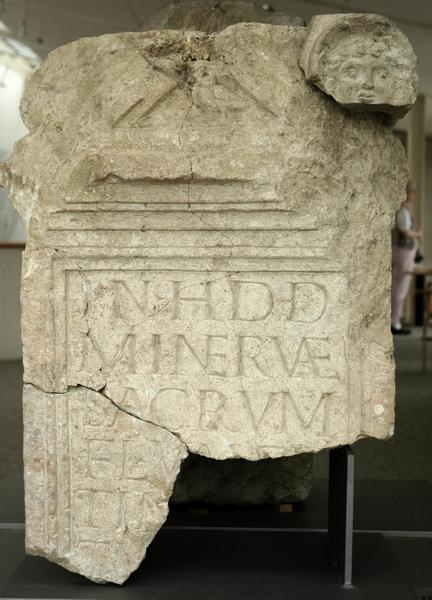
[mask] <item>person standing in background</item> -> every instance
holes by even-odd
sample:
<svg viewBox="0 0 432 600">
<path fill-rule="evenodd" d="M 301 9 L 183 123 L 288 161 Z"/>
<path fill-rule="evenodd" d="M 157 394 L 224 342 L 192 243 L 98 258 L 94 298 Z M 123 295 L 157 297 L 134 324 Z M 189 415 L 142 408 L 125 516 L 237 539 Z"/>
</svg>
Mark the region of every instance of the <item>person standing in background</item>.
<svg viewBox="0 0 432 600">
<path fill-rule="evenodd" d="M 392 248 L 392 282 L 391 305 L 391 330 L 394 335 L 403 334 L 409 334 L 410 330 L 402 327 L 401 321 L 404 303 L 410 286 L 412 270 L 418 246 L 418 240 L 421 236 L 421 232 L 416 227 L 415 221 L 412 210 L 412 204 L 415 197 L 416 190 L 414 184 L 409 180 L 406 190 L 406 198 L 401 207 L 396 213 L 396 218 Z"/>
</svg>

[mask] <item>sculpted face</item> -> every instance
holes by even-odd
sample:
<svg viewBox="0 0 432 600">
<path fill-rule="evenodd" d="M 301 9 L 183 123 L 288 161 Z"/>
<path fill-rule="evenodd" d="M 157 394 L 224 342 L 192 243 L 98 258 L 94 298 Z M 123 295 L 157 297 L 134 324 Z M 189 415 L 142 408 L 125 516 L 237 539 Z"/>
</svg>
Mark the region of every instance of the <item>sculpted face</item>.
<svg viewBox="0 0 432 600">
<path fill-rule="evenodd" d="M 339 44 L 328 53 L 325 83 L 328 92 L 338 101 L 348 104 L 385 104 L 390 103 L 396 92 L 404 94 L 404 90 L 400 87 L 400 73 L 389 48 L 383 43 L 367 43 L 367 39 L 357 43 L 350 40 Z"/>
<path fill-rule="evenodd" d="M 371 14 L 335 14 L 314 16 L 308 27 L 308 33 L 299 62 L 307 80 L 330 96 L 341 106 L 362 112 L 377 112 L 387 114 L 394 118 L 401 118 L 413 105 L 417 97 L 418 81 L 418 70 L 417 59 L 413 48 L 406 36 L 387 17 Z"/>
</svg>

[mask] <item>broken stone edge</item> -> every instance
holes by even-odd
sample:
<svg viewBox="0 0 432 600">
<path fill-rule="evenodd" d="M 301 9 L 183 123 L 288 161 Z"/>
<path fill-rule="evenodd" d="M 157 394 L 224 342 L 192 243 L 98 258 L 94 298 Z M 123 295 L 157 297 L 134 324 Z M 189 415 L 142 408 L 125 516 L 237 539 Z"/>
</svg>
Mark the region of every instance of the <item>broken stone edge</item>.
<svg viewBox="0 0 432 600">
<path fill-rule="evenodd" d="M 168 502 L 182 463 L 188 454 L 186 447 L 175 435 L 156 425 L 146 423 L 117 407 L 104 395 L 81 386 L 71 389 L 65 394 L 48 393 L 30 384 L 25 384 L 23 391 L 24 425 L 25 515 L 25 548 L 27 554 L 43 557 L 97 583 L 110 583 L 123 584 L 140 565 L 145 557 L 147 549 L 166 520 L 169 510 Z M 95 565 L 92 551 L 89 560 L 85 561 L 85 553 L 80 550 L 74 553 L 73 542 L 69 541 L 72 550 L 65 550 L 64 537 L 72 538 L 72 520 L 76 515 L 71 506 L 72 488 L 71 473 L 73 461 L 78 459 L 72 455 L 70 446 L 61 449 L 61 432 L 68 420 L 63 405 L 68 395 L 81 393 L 91 394 L 93 401 L 112 406 L 135 427 L 142 429 L 141 434 L 145 438 L 145 432 L 160 431 L 175 444 L 178 450 L 171 477 L 162 500 L 157 502 L 160 513 L 158 522 L 154 523 L 143 517 L 145 533 L 137 543 L 139 551 L 134 547 L 129 554 L 123 539 L 118 544 L 112 543 L 112 565 Z M 125 536 L 130 533 L 126 524 Z M 118 555 L 125 549 L 125 557 Z M 55 435 L 49 437 L 50 429 Z M 59 482 L 60 476 L 65 487 Z M 62 411 L 63 416 L 56 416 Z M 78 398 L 78 404 L 83 402 Z"/>
</svg>

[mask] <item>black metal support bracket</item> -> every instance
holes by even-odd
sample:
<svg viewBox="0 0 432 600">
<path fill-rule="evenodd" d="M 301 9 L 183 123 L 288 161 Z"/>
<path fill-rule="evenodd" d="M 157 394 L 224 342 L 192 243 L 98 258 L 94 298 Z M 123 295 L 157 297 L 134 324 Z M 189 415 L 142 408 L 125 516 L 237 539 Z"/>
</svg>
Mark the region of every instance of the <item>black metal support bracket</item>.
<svg viewBox="0 0 432 600">
<path fill-rule="evenodd" d="M 354 482 L 354 469 L 355 465 L 354 454 L 350 446 L 344 446 L 339 448 L 331 449 L 329 453 L 329 480 L 328 503 L 328 537 L 332 553 L 340 573 L 343 587 L 352 587 L 353 539 Z"/>
</svg>

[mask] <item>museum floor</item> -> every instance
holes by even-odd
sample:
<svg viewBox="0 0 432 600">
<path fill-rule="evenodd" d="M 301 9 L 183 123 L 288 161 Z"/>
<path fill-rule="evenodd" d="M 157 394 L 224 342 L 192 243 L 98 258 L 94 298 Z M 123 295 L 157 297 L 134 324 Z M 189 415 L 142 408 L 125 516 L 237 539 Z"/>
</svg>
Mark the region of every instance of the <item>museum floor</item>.
<svg viewBox="0 0 432 600">
<path fill-rule="evenodd" d="M 309 499 L 289 514 L 267 507 L 249 509 L 173 510 L 167 525 L 150 548 L 148 559 L 122 590 L 112 586 L 96 586 L 39 558 L 23 556 L 23 499 L 21 445 L 21 366 L 19 362 L 0 362 L 0 584 L 0 598 L 141 598 L 174 600 L 206 598 L 267 599 L 337 598 L 400 599 L 405 598 L 432 599 L 432 346 L 428 374 L 420 371 L 420 344 L 417 331 L 414 336 L 396 339 L 397 377 L 397 420 L 395 437 L 386 443 L 366 439 L 355 444 L 356 466 L 354 581 L 354 590 L 340 590 L 329 560 L 325 534 L 327 502 L 327 452 L 320 453 L 315 460 L 313 491 Z M 324 594 L 323 584 L 328 584 L 330 592 Z"/>
</svg>

